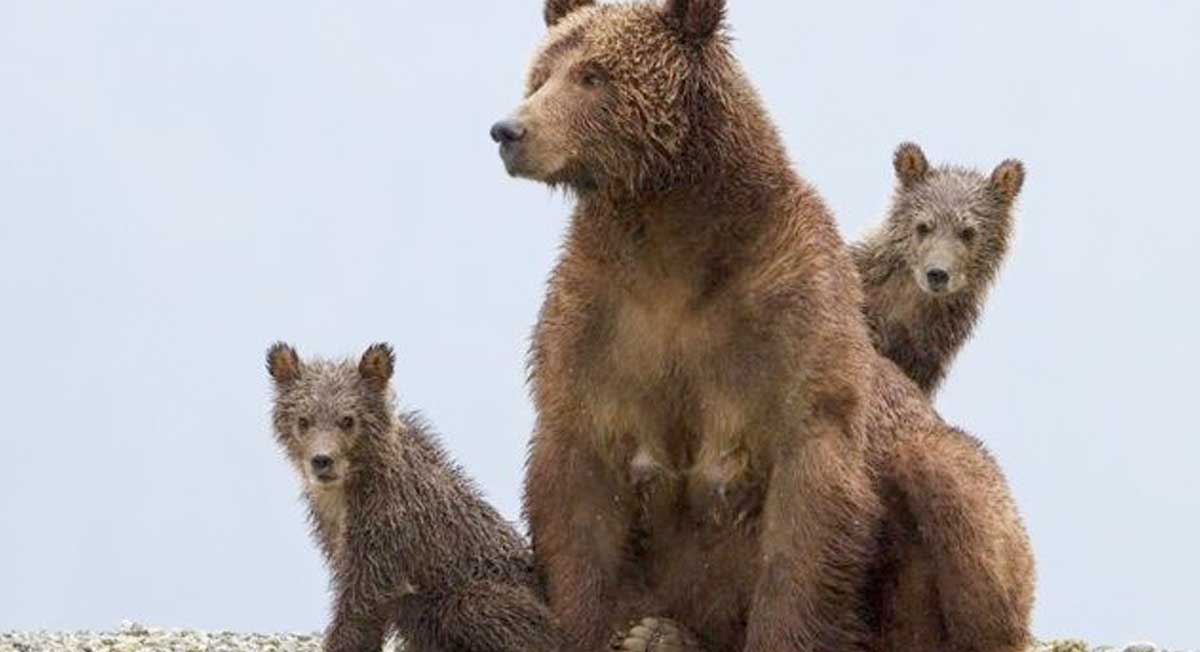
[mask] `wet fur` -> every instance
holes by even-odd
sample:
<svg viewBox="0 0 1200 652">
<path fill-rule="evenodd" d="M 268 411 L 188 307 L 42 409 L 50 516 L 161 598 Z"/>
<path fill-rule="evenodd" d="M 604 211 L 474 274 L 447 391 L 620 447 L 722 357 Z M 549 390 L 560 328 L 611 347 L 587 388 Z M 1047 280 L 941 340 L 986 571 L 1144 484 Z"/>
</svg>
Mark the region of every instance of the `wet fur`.
<svg viewBox="0 0 1200 652">
<path fill-rule="evenodd" d="M 873 233 L 851 246 L 851 254 L 863 283 L 865 296 L 864 311 L 877 350 L 894 362 L 928 394 L 936 392 L 956 354 L 971 335 L 992 284 L 1009 248 L 1013 223 L 1013 206 L 1025 173 L 1019 161 L 1002 162 L 990 178 L 968 168 L 947 166 L 931 169 L 918 146 L 908 143 L 899 146 L 894 159 L 898 183 L 887 219 Z M 970 227 L 976 235 L 958 249 L 954 273 L 961 275 L 963 286 L 952 293 L 932 294 L 921 287 L 915 277 L 923 272 L 917 250 L 920 238 L 916 231 L 917 222 L 924 222 L 936 230 L 932 237 Z"/>
<path fill-rule="evenodd" d="M 911 381 L 874 351 L 862 315 L 861 284 L 829 213 L 812 188 L 793 173 L 773 127 L 730 53 L 719 25 L 724 2 L 678 0 L 665 6 L 580 4 L 556 19 L 531 68 L 527 98 L 515 116 L 530 129 L 526 141 L 504 153 L 511 173 L 570 188 L 579 199 L 536 327 L 529 361 L 537 421 L 530 448 L 524 498 L 539 575 L 574 650 L 597 650 L 629 619 L 653 614 L 675 619 L 713 650 L 1017 649 L 1026 642 L 1033 570 L 1027 543 L 1000 472 L 973 440 L 943 424 Z M 579 85 L 600 69 L 604 85 Z"/>
<path fill-rule="evenodd" d="M 309 483 L 305 491 L 315 535 L 332 572 L 335 603 L 325 642 L 327 652 L 379 651 L 386 635 L 396 633 L 406 641 L 406 650 L 425 652 L 471 651 L 518 652 L 558 650 L 562 641 L 537 590 L 530 552 L 524 540 L 482 497 L 472 483 L 447 456 L 426 424 L 414 413 L 395 414 L 387 382 L 391 374 L 390 352 L 374 347 L 360 364 L 319 360 L 301 362 L 290 347 L 278 344 L 269 355 L 269 367 L 277 382 L 273 424 L 279 443 L 302 473 L 307 460 L 304 434 L 296 429 L 299 416 L 313 420 L 313 429 L 346 413 L 354 416 L 360 428 L 342 434 L 337 450 L 347 458 L 345 477 L 333 487 Z"/>
</svg>

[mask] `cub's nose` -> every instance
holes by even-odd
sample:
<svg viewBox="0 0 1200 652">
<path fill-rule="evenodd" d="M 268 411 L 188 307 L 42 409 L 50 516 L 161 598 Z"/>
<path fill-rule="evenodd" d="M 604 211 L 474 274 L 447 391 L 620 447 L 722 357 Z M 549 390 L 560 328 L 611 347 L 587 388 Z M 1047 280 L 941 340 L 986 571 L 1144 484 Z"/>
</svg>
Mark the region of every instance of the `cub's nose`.
<svg viewBox="0 0 1200 652">
<path fill-rule="evenodd" d="M 315 474 L 319 476 L 327 474 L 332 470 L 334 461 L 333 458 L 327 455 L 315 455 L 310 461 L 311 466 Z"/>
<path fill-rule="evenodd" d="M 949 284 L 950 276 L 946 270 L 938 268 L 927 270 L 927 279 L 930 287 L 935 290 L 940 290 L 945 288 Z"/>
<path fill-rule="evenodd" d="M 497 144 L 504 144 L 521 141 L 526 133 L 524 126 L 519 122 L 515 120 L 502 120 L 492 126 L 490 132 L 491 137 Z"/>
</svg>

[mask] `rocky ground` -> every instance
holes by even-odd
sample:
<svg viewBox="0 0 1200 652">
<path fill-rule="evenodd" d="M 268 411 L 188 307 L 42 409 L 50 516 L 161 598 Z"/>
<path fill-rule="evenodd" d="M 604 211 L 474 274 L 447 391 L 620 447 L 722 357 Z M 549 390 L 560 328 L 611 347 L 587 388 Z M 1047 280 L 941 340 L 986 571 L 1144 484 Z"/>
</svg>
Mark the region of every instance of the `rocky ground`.
<svg viewBox="0 0 1200 652">
<path fill-rule="evenodd" d="M 321 637 L 318 633 L 265 634 L 162 629 L 143 626 L 137 623 L 126 622 L 115 632 L 12 632 L 0 633 L 0 652 L 320 652 Z M 1123 646 L 1094 646 L 1080 640 L 1057 640 L 1038 644 L 1031 652 L 1169 652 L 1149 643 L 1136 643 Z M 389 643 L 384 652 L 396 652 L 403 647 Z"/>
<path fill-rule="evenodd" d="M 258 633 L 212 632 L 154 628 L 127 621 L 115 632 L 0 632 L 0 652 L 321 652 L 321 636 L 317 633 Z M 400 647 L 390 643 L 383 652 L 396 652 Z"/>
</svg>

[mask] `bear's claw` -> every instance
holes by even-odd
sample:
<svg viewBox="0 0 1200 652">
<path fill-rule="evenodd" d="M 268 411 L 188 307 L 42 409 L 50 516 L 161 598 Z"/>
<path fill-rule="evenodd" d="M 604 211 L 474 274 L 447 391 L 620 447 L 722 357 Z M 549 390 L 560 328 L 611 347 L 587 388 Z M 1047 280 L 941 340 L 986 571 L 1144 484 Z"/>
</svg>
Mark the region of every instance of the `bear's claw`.
<svg viewBox="0 0 1200 652">
<path fill-rule="evenodd" d="M 616 634 L 613 638 L 611 649 L 615 652 L 701 652 L 699 644 L 689 631 L 673 621 L 663 618 L 644 618 L 632 623 L 627 631 Z"/>
</svg>

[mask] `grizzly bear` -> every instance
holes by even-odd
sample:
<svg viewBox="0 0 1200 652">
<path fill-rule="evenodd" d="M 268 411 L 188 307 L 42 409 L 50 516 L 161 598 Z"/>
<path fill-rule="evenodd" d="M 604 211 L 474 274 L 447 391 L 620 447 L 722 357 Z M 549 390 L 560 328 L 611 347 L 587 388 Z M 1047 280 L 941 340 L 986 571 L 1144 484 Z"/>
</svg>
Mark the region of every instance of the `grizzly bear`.
<svg viewBox="0 0 1200 652">
<path fill-rule="evenodd" d="M 300 360 L 293 348 L 281 343 L 270 348 L 267 365 L 275 387 L 273 423 L 277 441 L 302 478 L 315 536 L 331 569 L 335 594 L 334 614 L 324 642 L 327 652 L 379 651 L 387 634 L 399 634 L 410 651 L 552 652 L 561 648 L 561 637 L 538 590 L 527 543 L 481 496 L 477 489 L 450 460 L 417 413 L 395 415 L 389 383 L 394 365 L 392 350 L 383 344 L 370 347 L 359 361 Z"/>
<path fill-rule="evenodd" d="M 922 150 L 916 144 L 904 143 L 896 150 L 893 161 L 898 183 L 888 217 L 878 229 L 851 247 L 851 254 L 863 283 L 865 296 L 864 311 L 877 349 L 901 368 L 928 394 L 933 395 L 956 354 L 972 333 L 993 280 L 1008 251 L 1013 219 L 1013 206 L 1025 178 L 1022 162 L 1010 159 L 1000 163 L 988 177 L 973 169 L 947 165 L 931 168 Z"/>
<path fill-rule="evenodd" d="M 530 445 L 523 500 L 540 581 L 572 649 L 593 652 L 631 619 L 655 615 L 678 622 L 708 650 L 1017 649 L 1026 641 L 1032 566 L 1027 542 L 1001 473 L 972 438 L 943 424 L 911 381 L 873 349 L 863 315 L 861 284 L 828 210 L 812 187 L 794 173 L 773 125 L 729 49 L 722 0 L 668 0 L 663 4 L 547 0 L 544 13 L 550 29 L 531 66 L 524 100 L 513 116 L 492 126 L 508 173 L 569 189 L 578 199 L 533 337 L 528 363 L 537 421 Z M 686 640 L 676 635 L 640 638 L 631 631 L 620 645 Z"/>
</svg>

